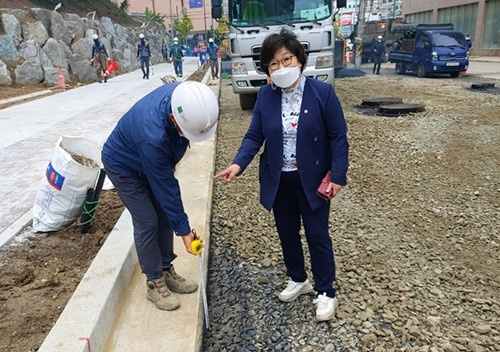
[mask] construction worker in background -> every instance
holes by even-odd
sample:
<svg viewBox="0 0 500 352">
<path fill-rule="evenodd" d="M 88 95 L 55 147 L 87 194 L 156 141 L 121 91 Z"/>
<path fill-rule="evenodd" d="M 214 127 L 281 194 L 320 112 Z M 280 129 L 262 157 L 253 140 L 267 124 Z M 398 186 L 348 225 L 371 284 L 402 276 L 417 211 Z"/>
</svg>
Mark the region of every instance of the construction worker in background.
<svg viewBox="0 0 500 352">
<path fill-rule="evenodd" d="M 145 40 L 144 34 L 141 33 L 139 36 L 140 42 L 138 45 L 137 54 L 137 58 L 140 58 L 140 61 L 141 69 L 143 73 L 143 79 L 149 79 L 149 63 L 151 54 L 149 45 Z"/>
<path fill-rule="evenodd" d="M 162 44 L 162 48 L 161 50 L 163 59 L 166 61 L 168 60 L 168 52 L 167 47 L 164 41 Z"/>
<path fill-rule="evenodd" d="M 175 73 L 177 77 L 182 77 L 183 75 L 182 65 L 183 61 L 183 57 L 181 45 L 180 45 L 177 37 L 176 36 L 173 40 L 174 44 L 171 46 L 170 51 L 170 57 L 173 62 Z"/>
<path fill-rule="evenodd" d="M 94 33 L 93 38 L 94 43 L 92 47 L 91 64 L 95 63 L 96 73 L 98 82 L 102 84 L 102 80 L 104 77 L 104 82 L 107 82 L 107 77 L 108 75 L 107 70 L 108 54 L 104 45 L 104 44 L 99 41 L 99 36 Z"/>
<path fill-rule="evenodd" d="M 186 251 L 192 254 L 191 243 L 195 238 L 195 234 L 190 226 L 188 217 L 184 210 L 179 183 L 174 174 L 176 165 L 184 155 L 191 142 L 202 142 L 213 136 L 216 130 L 219 111 L 217 98 L 209 87 L 199 82 L 189 81 L 164 84 L 141 99 L 121 118 L 103 146 L 102 161 L 107 174 L 132 217 L 134 241 L 140 267 L 146 276 L 147 290 L 146 296 L 159 310 L 175 310 L 181 305 L 171 291 L 182 294 L 194 292 L 198 286 L 195 281 L 186 279 L 176 273 L 172 264 L 177 255 L 174 252 L 174 233 L 182 238 Z"/>
<path fill-rule="evenodd" d="M 473 47 L 472 46 L 472 41 L 468 33 L 467 35 L 466 33 L 465 38 L 469 48 Z"/>
<path fill-rule="evenodd" d="M 211 71 L 212 79 L 218 79 L 219 66 L 218 63 L 218 46 L 213 42 L 215 41 L 211 38 L 210 37 L 208 41 L 209 43 L 207 47 L 207 53 L 209 57 L 209 62 Z"/>
<path fill-rule="evenodd" d="M 383 40 L 383 37 L 379 35 L 376 42 L 372 45 L 373 60 L 374 64 L 373 69 L 373 74 L 381 75 L 380 74 L 380 69 L 382 61 L 382 58 L 385 54 L 385 45 L 382 40 Z"/>
</svg>

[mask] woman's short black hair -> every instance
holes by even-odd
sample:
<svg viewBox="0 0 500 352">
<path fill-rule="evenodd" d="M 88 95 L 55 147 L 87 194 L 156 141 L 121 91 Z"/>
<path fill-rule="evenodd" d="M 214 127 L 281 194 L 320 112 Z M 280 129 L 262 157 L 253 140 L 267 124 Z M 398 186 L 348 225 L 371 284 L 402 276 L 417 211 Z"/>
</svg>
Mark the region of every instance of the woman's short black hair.
<svg viewBox="0 0 500 352">
<path fill-rule="evenodd" d="M 284 47 L 293 54 L 302 65 L 301 72 L 304 70 L 307 60 L 304 48 L 303 46 L 297 38 L 296 34 L 289 30 L 282 28 L 280 33 L 275 33 L 268 36 L 265 39 L 262 46 L 260 58 L 262 70 L 269 76 L 269 69 L 268 64 L 272 61 L 277 50 Z"/>
</svg>

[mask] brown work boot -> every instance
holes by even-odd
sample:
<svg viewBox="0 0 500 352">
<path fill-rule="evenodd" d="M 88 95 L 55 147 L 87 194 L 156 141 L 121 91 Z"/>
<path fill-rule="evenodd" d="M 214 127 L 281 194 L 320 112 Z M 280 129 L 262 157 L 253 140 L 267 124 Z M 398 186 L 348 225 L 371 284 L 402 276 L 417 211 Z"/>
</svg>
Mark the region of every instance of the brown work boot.
<svg viewBox="0 0 500 352">
<path fill-rule="evenodd" d="M 158 309 L 170 311 L 179 308 L 180 304 L 176 297 L 172 293 L 167 286 L 165 280 L 165 275 L 162 275 L 161 277 L 155 280 L 148 280 L 147 283 L 148 288 L 147 293 L 147 299 L 153 302 Z"/>
<path fill-rule="evenodd" d="M 197 290 L 198 286 L 196 282 L 192 280 L 188 280 L 182 277 L 176 273 L 172 265 L 168 270 L 164 268 L 163 272 L 168 288 L 172 291 L 178 293 L 191 293 Z"/>
</svg>

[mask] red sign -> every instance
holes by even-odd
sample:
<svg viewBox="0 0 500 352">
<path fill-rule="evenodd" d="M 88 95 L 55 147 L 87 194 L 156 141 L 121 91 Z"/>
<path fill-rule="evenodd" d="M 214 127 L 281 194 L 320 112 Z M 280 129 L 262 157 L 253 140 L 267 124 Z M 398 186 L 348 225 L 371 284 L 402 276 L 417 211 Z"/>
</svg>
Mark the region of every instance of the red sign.
<svg viewBox="0 0 500 352">
<path fill-rule="evenodd" d="M 353 13 L 349 12 L 347 13 L 342 13 L 340 19 L 340 26 L 352 25 L 353 23 Z"/>
</svg>

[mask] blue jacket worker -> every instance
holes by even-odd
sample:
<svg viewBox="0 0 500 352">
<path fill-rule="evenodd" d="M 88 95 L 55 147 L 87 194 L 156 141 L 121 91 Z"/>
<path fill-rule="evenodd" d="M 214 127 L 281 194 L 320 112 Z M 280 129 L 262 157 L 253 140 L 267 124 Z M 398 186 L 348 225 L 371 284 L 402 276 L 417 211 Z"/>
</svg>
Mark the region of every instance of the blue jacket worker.
<svg viewBox="0 0 500 352">
<path fill-rule="evenodd" d="M 108 54 L 106 50 L 105 45 L 99 40 L 99 36 L 95 33 L 93 36 L 93 41 L 91 59 L 91 63 L 94 63 L 95 65 L 97 80 L 101 84 L 103 78 L 106 83 L 108 74 L 107 71 Z"/>
<path fill-rule="evenodd" d="M 174 251 L 174 233 L 182 238 L 186 251 L 194 255 L 190 246 L 195 237 L 183 205 L 179 183 L 174 174 L 175 167 L 184 155 L 191 142 L 201 142 L 211 137 L 216 132 L 219 109 L 217 98 L 209 87 L 199 82 L 190 81 L 165 84 L 151 92 L 136 103 L 121 118 L 103 146 L 102 160 L 106 173 L 132 217 L 134 242 L 142 272 L 146 275 L 147 290 L 146 298 L 161 310 L 173 310 L 179 307 L 179 302 L 172 292 L 183 294 L 194 292 L 198 287 L 195 281 L 184 278 L 175 272 L 172 262 L 176 257 Z"/>
<path fill-rule="evenodd" d="M 378 76 L 380 73 L 380 69 L 382 61 L 382 58 L 385 54 L 385 49 L 386 51 L 385 45 L 382 40 L 382 36 L 378 36 L 377 41 L 373 44 L 371 49 L 373 54 L 373 60 L 374 64 L 373 69 L 373 74 L 375 74 L 375 72 Z"/>
<path fill-rule="evenodd" d="M 173 62 L 175 73 L 177 77 L 182 77 L 183 75 L 183 70 L 182 66 L 183 62 L 183 56 L 182 49 L 181 45 L 180 45 L 177 37 L 175 37 L 173 41 L 174 43 L 170 48 L 170 56 Z"/>
<path fill-rule="evenodd" d="M 212 79 L 220 78 L 218 76 L 219 71 L 218 58 L 217 53 L 218 55 L 218 47 L 214 42 L 212 38 L 209 38 L 209 43 L 207 47 L 207 53 L 209 58 L 209 62 L 211 71 Z"/>
<path fill-rule="evenodd" d="M 149 75 L 150 71 L 149 66 L 151 54 L 149 45 L 145 40 L 144 34 L 141 33 L 139 36 L 140 42 L 138 45 L 137 54 L 137 58 L 141 59 L 140 60 L 141 69 L 143 74 L 143 79 L 149 79 Z"/>
</svg>

